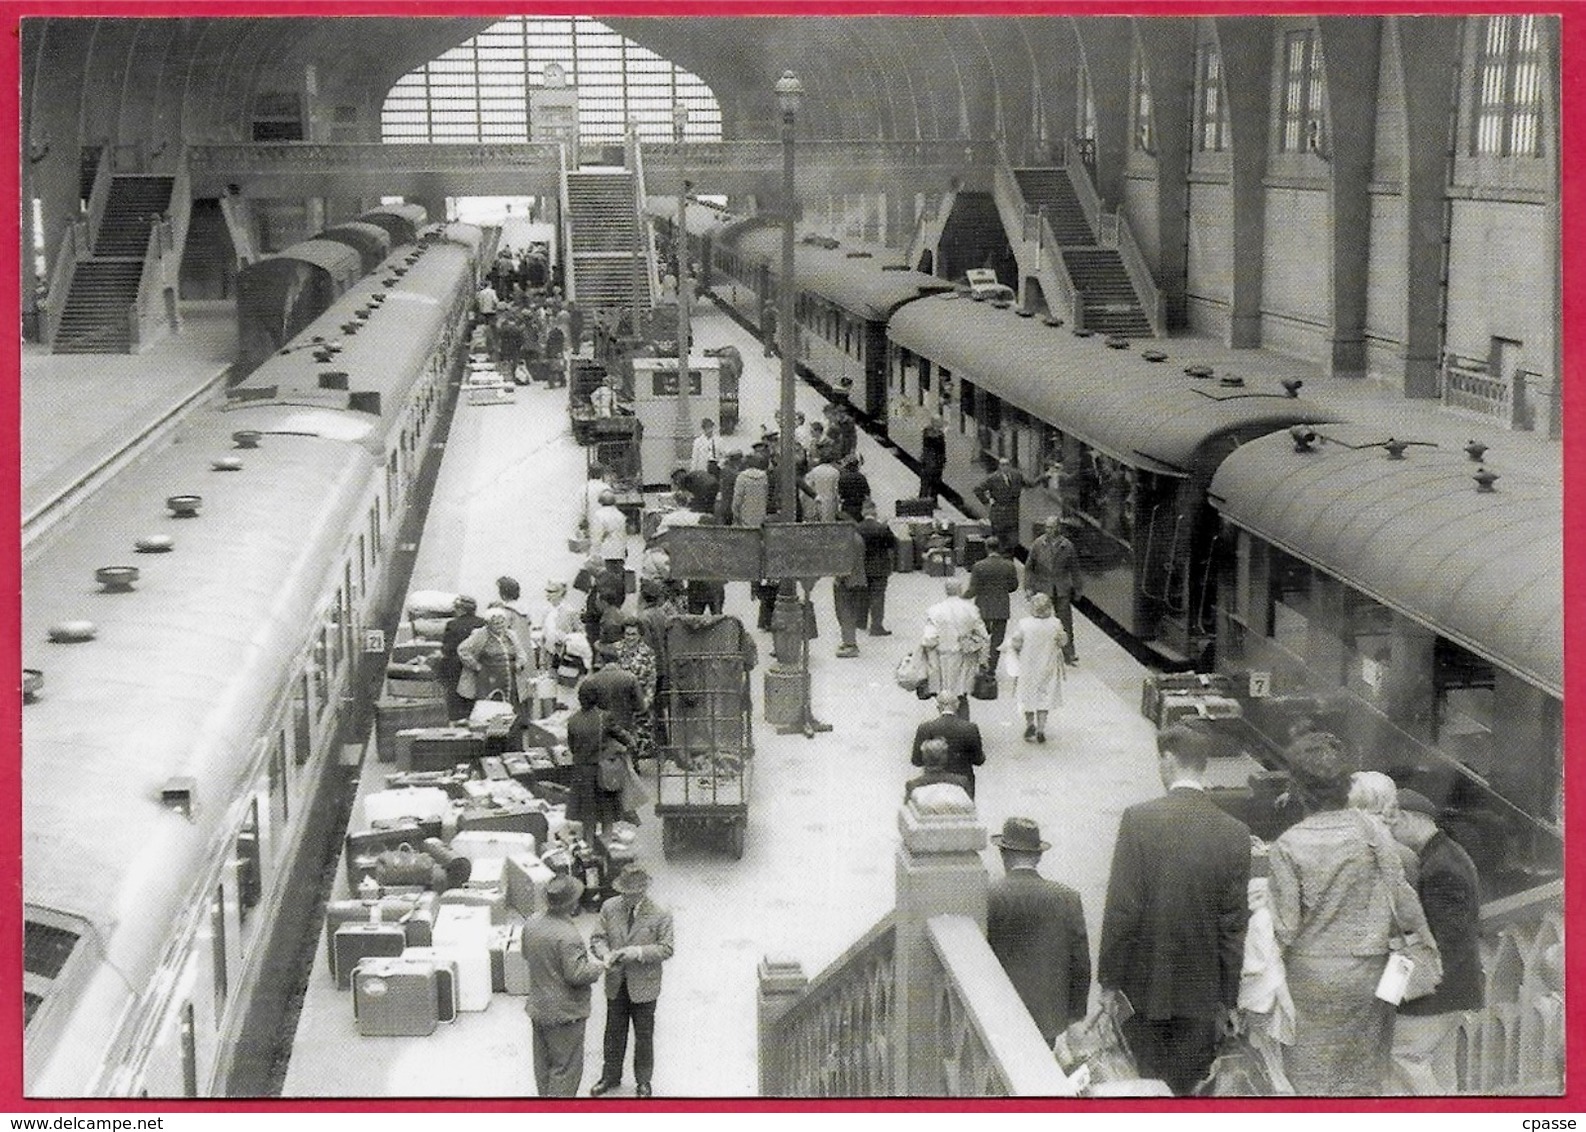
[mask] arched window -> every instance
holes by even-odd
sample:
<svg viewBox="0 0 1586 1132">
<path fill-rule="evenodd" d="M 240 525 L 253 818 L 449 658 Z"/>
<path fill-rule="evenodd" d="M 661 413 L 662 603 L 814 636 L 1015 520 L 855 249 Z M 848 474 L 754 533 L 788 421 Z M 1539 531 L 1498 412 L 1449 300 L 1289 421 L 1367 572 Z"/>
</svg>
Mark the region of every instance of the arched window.
<svg viewBox="0 0 1586 1132">
<path fill-rule="evenodd" d="M 1321 49 L 1313 29 L 1286 32 L 1283 39 L 1283 84 L 1278 140 L 1280 152 L 1325 152 L 1326 146 L 1323 106 L 1325 93 L 1325 82 Z"/>
<path fill-rule="evenodd" d="M 1076 134 L 1079 138 L 1095 140 L 1097 133 L 1097 119 L 1095 102 L 1088 69 L 1082 65 L 1078 74 L 1078 96 L 1076 106 L 1076 118 L 1075 122 Z"/>
<path fill-rule="evenodd" d="M 1132 56 L 1131 77 L 1131 124 L 1132 146 L 1133 150 L 1154 156 L 1156 149 L 1149 71 L 1140 51 L 1137 46 Z"/>
<path fill-rule="evenodd" d="M 1222 152 L 1228 144 L 1227 107 L 1224 91 L 1219 47 L 1215 42 L 1202 42 L 1197 49 L 1196 146 L 1201 152 Z"/>
<path fill-rule="evenodd" d="M 1535 15 L 1482 16 L 1479 21 L 1476 102 L 1470 149 L 1472 155 L 1536 157 L 1542 155 L 1543 51 L 1540 18 Z"/>
</svg>

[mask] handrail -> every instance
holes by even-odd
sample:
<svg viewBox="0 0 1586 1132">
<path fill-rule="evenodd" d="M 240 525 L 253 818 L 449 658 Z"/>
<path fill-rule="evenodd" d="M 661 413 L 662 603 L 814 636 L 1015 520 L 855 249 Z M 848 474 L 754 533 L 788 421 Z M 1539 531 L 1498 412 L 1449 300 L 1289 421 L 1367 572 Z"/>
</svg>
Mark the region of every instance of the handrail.
<svg viewBox="0 0 1586 1132">
<path fill-rule="evenodd" d="M 1064 168 L 1092 231 L 1099 232 L 1102 204 L 1089 173 L 1081 159 L 1078 147 L 1071 138 L 1064 141 Z"/>
<path fill-rule="evenodd" d="M 1166 311 L 1164 298 L 1125 217 L 1120 213 L 1112 214 L 1118 254 L 1154 333 L 1159 336 L 1166 334 Z"/>
<path fill-rule="evenodd" d="M 646 193 L 642 139 L 635 132 L 632 149 L 633 157 L 632 169 L 635 224 L 644 266 L 644 278 L 648 293 L 639 297 L 647 308 L 654 303 L 660 292 L 659 264 L 653 237 L 653 227 L 648 223 L 645 209 Z"/>
<path fill-rule="evenodd" d="M 243 198 L 226 190 L 218 198 L 221 212 L 232 241 L 235 266 L 239 269 L 252 263 L 257 258 L 252 245 L 252 237 L 244 217 L 237 214 L 237 202 Z"/>
<path fill-rule="evenodd" d="M 87 203 L 86 218 L 88 229 L 88 238 L 81 248 L 80 255 L 85 256 L 91 254 L 93 244 L 108 206 L 108 200 L 114 175 L 113 149 L 107 144 L 101 148 L 91 192 Z"/>
<path fill-rule="evenodd" d="M 567 152 L 565 146 L 557 144 L 559 208 L 558 226 L 560 242 L 564 250 L 563 261 L 563 280 L 566 297 L 570 303 L 578 299 L 571 227 L 572 222 L 568 179 Z"/>
<path fill-rule="evenodd" d="M 773 1022 L 759 1049 L 768 1096 L 886 1096 L 895 1093 L 891 1041 L 896 936 L 895 913 L 888 913 L 800 991 L 796 1001 Z"/>
<path fill-rule="evenodd" d="M 1075 1096 L 1078 1092 L 1061 1069 L 978 924 L 966 915 L 943 914 L 929 918 L 925 928 L 945 977 L 940 979 L 935 1040 L 941 1057 L 940 1094 L 955 1096 Z"/>
<path fill-rule="evenodd" d="M 1039 226 L 1040 236 L 1039 261 L 1043 279 L 1054 283 L 1060 301 L 1066 305 L 1071 329 L 1076 330 L 1084 329 L 1084 307 L 1082 294 L 1070 275 L 1048 218 L 1042 215 Z"/>
<path fill-rule="evenodd" d="M 157 339 L 161 336 L 153 333 L 156 318 L 163 318 L 163 282 L 167 258 L 171 251 L 173 228 L 171 219 L 165 216 L 151 225 L 145 249 L 137 291 L 127 313 L 132 348 L 135 353 L 140 347 Z"/>
<path fill-rule="evenodd" d="M 78 262 L 86 256 L 86 244 L 88 240 L 88 226 L 85 220 L 79 218 L 70 222 L 64 231 L 51 273 L 50 283 L 45 302 L 45 321 L 43 342 L 53 344 L 64 314 L 67 300 Z"/>
<path fill-rule="evenodd" d="M 176 158 L 176 169 L 173 177 L 171 195 L 167 208 L 167 213 L 173 221 L 172 239 L 178 265 L 184 250 L 192 211 L 191 181 L 186 147 L 182 147 Z"/>
</svg>

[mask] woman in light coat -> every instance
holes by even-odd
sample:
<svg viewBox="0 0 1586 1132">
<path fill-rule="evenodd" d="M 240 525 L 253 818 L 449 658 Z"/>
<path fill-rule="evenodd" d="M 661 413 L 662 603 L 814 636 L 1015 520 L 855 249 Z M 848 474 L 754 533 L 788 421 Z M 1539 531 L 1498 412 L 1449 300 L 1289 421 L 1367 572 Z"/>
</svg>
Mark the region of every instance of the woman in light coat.
<svg viewBox="0 0 1586 1132">
<path fill-rule="evenodd" d="M 1020 620 L 1005 647 L 1016 673 L 1015 698 L 1027 721 L 1023 740 L 1046 743 L 1046 717 L 1050 711 L 1062 705 L 1064 664 L 1062 657 L 1067 638 L 1049 595 L 1037 592 L 1031 599 L 1029 615 Z"/>
<path fill-rule="evenodd" d="M 531 687 L 524 677 L 530 668 L 530 661 L 525 648 L 512 628 L 513 613 L 504 607 L 490 607 L 486 613 L 486 624 L 472 632 L 457 648 L 462 670 L 458 683 L 458 695 L 474 700 L 496 698 L 516 705 L 531 692 Z"/>
<path fill-rule="evenodd" d="M 977 673 L 985 661 L 989 648 L 989 634 L 976 606 L 963 596 L 963 582 L 956 578 L 945 581 L 945 598 L 929 608 L 925 615 L 921 643 L 929 670 L 929 690 L 935 694 L 945 691 L 957 694 L 963 715 Z"/>
</svg>

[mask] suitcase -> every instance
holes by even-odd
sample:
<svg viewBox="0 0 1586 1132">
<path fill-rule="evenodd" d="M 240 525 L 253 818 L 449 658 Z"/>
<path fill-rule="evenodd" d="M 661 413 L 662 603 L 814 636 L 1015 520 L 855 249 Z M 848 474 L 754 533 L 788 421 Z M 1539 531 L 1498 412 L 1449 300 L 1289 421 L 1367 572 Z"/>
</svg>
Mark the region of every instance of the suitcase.
<svg viewBox="0 0 1586 1132">
<path fill-rule="evenodd" d="M 422 843 L 422 850 L 444 871 L 445 883 L 440 891 L 452 888 L 463 887 L 467 885 L 473 870 L 473 863 L 470 858 L 455 850 L 438 838 L 426 838 Z"/>
<path fill-rule="evenodd" d="M 936 503 L 935 499 L 923 497 L 905 499 L 900 497 L 895 503 L 894 514 L 895 518 L 916 517 L 928 517 L 934 514 Z"/>
<path fill-rule="evenodd" d="M 404 843 L 411 845 L 420 844 L 427 837 L 440 837 L 443 831 L 441 821 L 424 822 L 404 821 L 388 826 L 349 833 L 345 839 L 345 856 L 349 891 L 356 891 L 359 883 L 365 875 L 373 875 L 376 860 L 380 852 L 397 847 Z"/>
<path fill-rule="evenodd" d="M 352 976 L 354 1015 L 360 1036 L 391 1036 L 404 1037 L 427 1036 L 433 1033 L 438 1023 L 437 972 L 433 963 L 395 957 L 365 959 Z"/>
<path fill-rule="evenodd" d="M 521 805 L 504 807 L 488 806 L 472 806 L 464 808 L 458 816 L 458 832 L 492 831 L 524 833 L 532 835 L 542 844 L 548 833 L 547 820 L 542 808 L 535 806 Z"/>
<path fill-rule="evenodd" d="M 502 859 L 502 876 L 506 905 L 526 919 L 545 910 L 544 887 L 554 876 L 554 872 L 533 854 L 514 854 Z"/>
<path fill-rule="evenodd" d="M 895 573 L 909 573 L 917 570 L 914 542 L 906 526 L 895 525 L 891 528 L 895 542 Z"/>
<path fill-rule="evenodd" d="M 471 877 L 466 883 L 454 887 L 488 890 L 498 890 L 504 892 L 503 857 L 483 857 L 471 862 Z"/>
<path fill-rule="evenodd" d="M 407 945 L 405 931 L 401 924 L 361 922 L 344 924 L 335 931 L 333 957 L 337 988 L 343 990 L 351 988 L 353 970 L 362 960 L 373 957 L 398 957 Z"/>
<path fill-rule="evenodd" d="M 504 780 L 511 777 L 506 770 L 502 756 L 485 756 L 480 759 L 480 767 L 485 779 L 490 780 Z"/>
<path fill-rule="evenodd" d="M 943 549 L 934 549 L 927 552 L 924 559 L 924 570 L 927 575 L 934 577 L 951 577 L 955 571 L 954 563 L 950 551 Z"/>
<path fill-rule="evenodd" d="M 521 927 L 497 928 L 492 938 L 491 961 L 492 987 L 496 993 L 523 996 L 529 993 L 528 963 L 522 952 Z"/>
<path fill-rule="evenodd" d="M 440 894 L 439 901 L 441 913 L 450 908 L 461 907 L 478 909 L 486 914 L 491 922 L 498 925 L 506 923 L 505 904 L 505 895 L 502 889 L 461 888 L 447 890 Z"/>
<path fill-rule="evenodd" d="M 402 733 L 409 730 L 444 726 L 448 722 L 446 704 L 443 698 L 404 698 L 383 698 L 375 704 L 377 760 L 382 763 L 403 763 L 402 752 L 408 741 Z M 430 680 L 429 684 L 439 692 L 439 683 Z"/>
<path fill-rule="evenodd" d="M 383 886 L 399 885 L 429 887 L 434 877 L 434 871 L 438 866 L 432 857 L 404 842 L 396 848 L 383 851 L 376 857 L 375 880 Z M 441 869 L 443 877 L 446 870 Z"/>
<path fill-rule="evenodd" d="M 336 959 L 335 934 L 345 924 L 378 922 L 402 926 L 407 946 L 428 946 L 432 938 L 432 928 L 438 905 L 438 896 L 431 891 L 412 896 L 383 896 L 376 901 L 356 900 L 329 901 L 326 907 L 325 940 L 328 967 L 333 980 L 339 975 Z M 377 918 L 371 919 L 371 910 Z"/>
<path fill-rule="evenodd" d="M 998 684 L 995 672 L 982 670 L 976 673 L 973 679 L 970 693 L 972 698 L 985 701 L 993 701 L 997 699 L 998 693 Z"/>
<path fill-rule="evenodd" d="M 460 764 L 469 764 L 485 753 L 484 740 L 464 727 L 437 727 L 425 729 L 412 737 L 408 768 L 417 771 L 450 770 Z"/>
<path fill-rule="evenodd" d="M 1181 719 L 1189 718 L 1204 721 L 1214 721 L 1239 718 L 1242 714 L 1242 706 L 1238 701 L 1229 697 L 1208 693 L 1169 693 L 1162 696 L 1159 717 L 1161 721 L 1160 726 L 1165 727 Z"/>
<path fill-rule="evenodd" d="M 372 792 L 363 798 L 364 825 L 369 826 L 397 823 L 407 819 L 419 822 L 439 820 L 451 810 L 451 800 L 445 791 L 437 787 L 409 787 Z"/>
<path fill-rule="evenodd" d="M 1232 679 L 1221 673 L 1154 673 L 1147 673 L 1142 685 L 1141 714 L 1159 726 L 1164 726 L 1161 716 L 1163 695 L 1170 693 L 1191 692 L 1204 692 L 1231 697 L 1233 690 Z"/>
<path fill-rule="evenodd" d="M 967 565 L 968 541 L 971 536 L 981 536 L 981 556 L 984 557 L 984 539 L 992 533 L 988 523 L 976 520 L 966 520 L 953 525 L 953 560 L 960 565 Z"/>
<path fill-rule="evenodd" d="M 405 950 L 401 958 L 408 961 L 427 964 L 433 968 L 436 978 L 437 1021 L 451 1024 L 457 1020 L 458 1014 L 459 973 L 456 961 L 433 946 L 414 946 Z"/>
<path fill-rule="evenodd" d="M 486 908 L 451 905 L 442 905 L 435 926 L 434 947 L 439 953 L 456 961 L 458 970 L 458 1008 L 463 1011 L 481 1011 L 489 1008 L 491 992 L 490 955 L 493 920 Z"/>
<path fill-rule="evenodd" d="M 987 553 L 986 538 L 980 535 L 971 533 L 965 537 L 962 559 L 962 564 L 966 569 L 971 567 L 985 558 Z"/>
<path fill-rule="evenodd" d="M 542 842 L 531 834 L 482 830 L 471 830 L 458 833 L 452 840 L 451 849 L 475 861 L 492 857 L 496 858 L 525 853 L 532 855 L 537 853 Z"/>
</svg>

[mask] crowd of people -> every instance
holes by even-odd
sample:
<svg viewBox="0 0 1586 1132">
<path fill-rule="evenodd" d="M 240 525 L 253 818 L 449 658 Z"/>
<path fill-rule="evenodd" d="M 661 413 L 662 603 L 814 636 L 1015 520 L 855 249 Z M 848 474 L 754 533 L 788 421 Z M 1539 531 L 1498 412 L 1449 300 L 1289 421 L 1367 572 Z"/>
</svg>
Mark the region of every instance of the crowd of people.
<svg viewBox="0 0 1586 1132">
<path fill-rule="evenodd" d="M 478 331 L 482 333 L 481 347 L 491 358 L 504 379 L 524 386 L 537 378 L 553 385 L 565 384 L 564 357 L 578 352 L 585 334 L 585 316 L 576 302 L 563 300 L 561 289 L 549 276 L 545 248 L 535 245 L 519 254 L 503 248 L 474 299 Z"/>
</svg>

